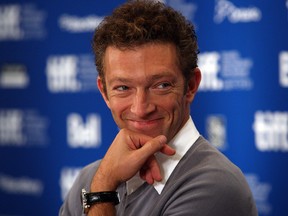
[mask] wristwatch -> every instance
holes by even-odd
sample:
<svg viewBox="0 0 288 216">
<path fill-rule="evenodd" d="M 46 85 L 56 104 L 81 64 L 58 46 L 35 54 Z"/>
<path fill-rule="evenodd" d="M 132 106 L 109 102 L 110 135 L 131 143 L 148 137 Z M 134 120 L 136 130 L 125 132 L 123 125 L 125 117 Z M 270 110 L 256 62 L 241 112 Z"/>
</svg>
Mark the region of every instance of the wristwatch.
<svg viewBox="0 0 288 216">
<path fill-rule="evenodd" d="M 97 203 L 101 203 L 110 202 L 114 204 L 115 205 L 119 204 L 120 200 L 118 192 L 114 191 L 95 192 L 91 193 L 87 193 L 85 189 L 82 189 L 81 194 L 81 199 L 83 211 L 86 215 L 88 213 L 91 206 Z"/>
</svg>

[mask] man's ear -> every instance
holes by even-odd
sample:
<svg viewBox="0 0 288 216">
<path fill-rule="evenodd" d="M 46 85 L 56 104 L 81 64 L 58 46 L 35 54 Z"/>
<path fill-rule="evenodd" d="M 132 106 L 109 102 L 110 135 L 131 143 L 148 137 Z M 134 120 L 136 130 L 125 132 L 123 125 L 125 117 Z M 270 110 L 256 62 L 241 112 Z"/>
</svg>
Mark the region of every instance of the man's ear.
<svg viewBox="0 0 288 216">
<path fill-rule="evenodd" d="M 191 103 L 193 100 L 195 96 L 201 81 L 201 72 L 199 68 L 195 68 L 192 76 L 188 82 L 187 85 L 187 90 L 186 95 L 187 101 Z"/>
<path fill-rule="evenodd" d="M 100 92 L 105 102 L 109 109 L 110 107 L 110 103 L 108 98 L 107 91 L 104 87 L 103 82 L 106 82 L 103 80 L 98 76 L 97 79 L 97 85 Z"/>
</svg>

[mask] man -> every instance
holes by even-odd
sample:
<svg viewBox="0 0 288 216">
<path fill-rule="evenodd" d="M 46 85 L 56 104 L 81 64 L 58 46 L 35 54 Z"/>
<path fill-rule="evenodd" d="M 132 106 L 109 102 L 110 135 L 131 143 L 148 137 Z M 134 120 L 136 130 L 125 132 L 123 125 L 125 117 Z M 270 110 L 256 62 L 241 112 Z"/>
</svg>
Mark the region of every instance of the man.
<svg viewBox="0 0 288 216">
<path fill-rule="evenodd" d="M 97 82 L 98 87 L 120 130 L 103 159 L 87 166 L 83 169 L 67 197 L 60 211 L 60 215 L 81 215 L 83 210 L 90 216 L 96 215 L 147 216 L 169 215 L 230 216 L 252 216 L 257 215 L 255 204 L 248 186 L 241 171 L 222 154 L 210 145 L 198 132 L 190 115 L 190 105 L 194 98 L 201 80 L 201 74 L 197 66 L 198 47 L 194 27 L 182 15 L 161 3 L 153 1 L 133 1 L 124 4 L 115 10 L 111 16 L 106 17 L 96 30 L 93 40 L 93 47 L 96 58 L 96 64 L 99 75 Z M 80 199 L 81 190 L 83 200 Z"/>
</svg>

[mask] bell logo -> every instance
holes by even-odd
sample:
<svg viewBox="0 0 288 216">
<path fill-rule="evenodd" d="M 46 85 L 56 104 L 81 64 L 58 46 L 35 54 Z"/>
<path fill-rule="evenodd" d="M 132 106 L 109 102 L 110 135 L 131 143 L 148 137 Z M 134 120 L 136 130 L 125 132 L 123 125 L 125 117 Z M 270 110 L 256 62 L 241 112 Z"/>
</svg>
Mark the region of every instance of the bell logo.
<svg viewBox="0 0 288 216">
<path fill-rule="evenodd" d="M 80 115 L 75 113 L 73 113 L 69 115 L 67 119 L 67 123 L 68 133 L 67 132 L 68 145 L 73 148 L 81 147 L 86 148 L 90 148 L 97 147 L 100 145 L 101 141 L 101 117 L 95 114 L 91 114 L 87 116 L 86 122 L 84 122 L 84 121 Z"/>
</svg>

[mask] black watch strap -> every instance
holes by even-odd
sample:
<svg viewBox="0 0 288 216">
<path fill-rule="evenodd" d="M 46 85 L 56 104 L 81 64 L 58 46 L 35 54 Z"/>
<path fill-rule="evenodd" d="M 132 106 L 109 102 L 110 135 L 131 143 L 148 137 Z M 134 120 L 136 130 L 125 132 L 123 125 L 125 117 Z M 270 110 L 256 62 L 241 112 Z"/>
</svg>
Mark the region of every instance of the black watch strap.
<svg viewBox="0 0 288 216">
<path fill-rule="evenodd" d="M 120 200 L 119 201 L 119 196 L 118 192 L 114 191 L 110 191 L 98 192 L 87 193 L 85 189 L 82 189 L 82 194 L 81 194 L 83 210 L 85 214 L 87 214 L 91 206 L 97 203 L 104 203 L 109 202 L 114 204 L 115 205 L 119 204 Z"/>
</svg>

